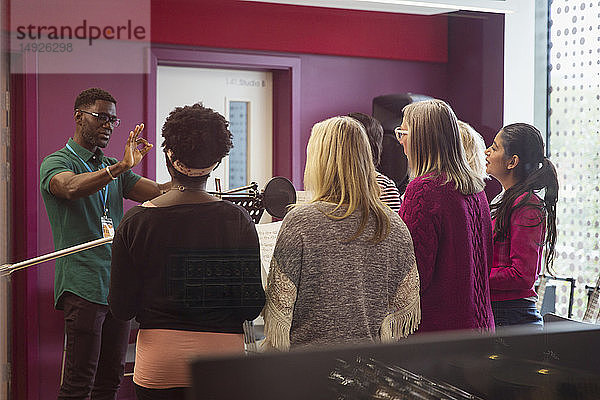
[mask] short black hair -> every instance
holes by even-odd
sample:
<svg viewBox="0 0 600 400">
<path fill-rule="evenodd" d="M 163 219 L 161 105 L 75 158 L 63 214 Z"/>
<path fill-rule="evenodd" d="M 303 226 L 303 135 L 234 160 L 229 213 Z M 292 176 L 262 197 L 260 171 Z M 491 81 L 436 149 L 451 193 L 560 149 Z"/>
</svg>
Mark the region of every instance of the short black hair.
<svg viewBox="0 0 600 400">
<path fill-rule="evenodd" d="M 232 140 L 232 135 L 228 129 L 229 123 L 222 115 L 200 103 L 194 105 L 175 108 L 168 116 L 162 128 L 162 135 L 164 139 L 162 146 L 165 153 L 171 149 L 173 161 L 178 160 L 190 168 L 203 168 L 208 167 L 219 161 L 228 154 L 233 145 Z"/>
<path fill-rule="evenodd" d="M 357 120 L 363 125 L 366 131 L 369 141 L 372 153 L 373 161 L 375 167 L 379 166 L 382 150 L 382 144 L 384 131 L 381 122 L 369 115 L 358 112 L 348 113 L 348 116 Z"/>
<path fill-rule="evenodd" d="M 94 105 L 97 100 L 102 100 L 110 102 L 116 105 L 118 103 L 115 99 L 111 94 L 104 90 L 99 88 L 90 88 L 81 92 L 77 97 L 74 105 L 74 109 L 79 109 L 83 107 Z"/>
</svg>

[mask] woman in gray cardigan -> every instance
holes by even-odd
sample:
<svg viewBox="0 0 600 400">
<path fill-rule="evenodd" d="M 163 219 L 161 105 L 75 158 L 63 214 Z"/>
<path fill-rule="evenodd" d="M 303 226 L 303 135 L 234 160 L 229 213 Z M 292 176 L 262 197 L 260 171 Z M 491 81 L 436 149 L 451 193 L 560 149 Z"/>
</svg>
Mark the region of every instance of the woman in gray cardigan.
<svg viewBox="0 0 600 400">
<path fill-rule="evenodd" d="M 388 341 L 396 340 L 415 331 L 420 321 L 419 279 L 410 235 L 406 226 L 399 216 L 381 202 L 368 139 L 363 126 L 354 119 L 347 117 L 335 117 L 315 124 L 309 141 L 304 181 L 313 198 L 308 204 L 298 205 L 285 216 L 277 241 L 268 278 L 266 293 L 267 299 L 263 312 L 265 323 L 266 346 L 282 350 L 307 346 Z"/>
</svg>

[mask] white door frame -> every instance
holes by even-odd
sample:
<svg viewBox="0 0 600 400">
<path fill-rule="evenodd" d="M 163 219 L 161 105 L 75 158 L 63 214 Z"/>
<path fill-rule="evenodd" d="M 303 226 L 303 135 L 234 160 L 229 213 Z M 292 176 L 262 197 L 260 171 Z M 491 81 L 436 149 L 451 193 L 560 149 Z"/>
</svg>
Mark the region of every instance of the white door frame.
<svg viewBox="0 0 600 400">
<path fill-rule="evenodd" d="M 285 89 L 274 83 L 273 96 L 273 174 L 280 174 L 284 170 L 296 187 L 301 187 L 303 182 L 303 173 L 302 156 L 305 150 L 301 147 L 300 126 L 300 57 L 288 56 L 275 56 L 256 53 L 249 53 L 185 48 L 169 46 L 158 46 L 150 48 L 148 58 L 150 72 L 146 84 L 146 99 L 145 110 L 147 125 L 147 131 L 153 135 L 156 130 L 156 82 L 158 65 L 219 68 L 226 69 L 265 70 L 274 72 L 274 82 L 276 79 L 275 72 L 284 72 L 289 79 L 289 85 Z M 154 175 L 156 160 L 154 154 L 150 153 L 144 160 L 143 173 L 150 177 Z M 289 104 L 283 104 L 278 100 L 280 93 L 289 98 Z M 283 165 L 281 160 L 285 160 L 290 165 Z"/>
<path fill-rule="evenodd" d="M 220 178 L 222 190 L 245 186 L 252 181 L 258 182 L 260 188 L 263 188 L 273 175 L 273 139 L 272 130 L 273 118 L 272 81 L 273 73 L 268 71 L 159 65 L 157 79 L 157 112 L 156 125 L 162 126 L 165 119 L 174 108 L 186 104 L 192 104 L 198 101 L 220 113 L 229 121 L 234 143 L 234 147 L 228 156 L 224 157 L 219 167 L 215 169 L 207 183 L 207 189 L 212 191 L 217 190 L 214 182 L 216 178 Z M 231 119 L 229 106 L 231 101 L 239 101 L 248 112 L 247 119 L 247 130 L 243 135 L 247 139 L 237 138 L 233 120 Z M 229 169 L 230 157 L 241 151 L 245 154 L 246 160 L 243 167 L 246 171 L 243 182 L 240 175 L 235 185 L 230 183 Z M 165 158 L 161 146 L 154 152 L 157 162 L 155 171 L 157 181 L 162 182 L 171 179 L 164 164 Z M 150 143 L 162 143 L 161 129 L 157 129 Z M 247 140 L 242 149 L 238 146 Z"/>
</svg>

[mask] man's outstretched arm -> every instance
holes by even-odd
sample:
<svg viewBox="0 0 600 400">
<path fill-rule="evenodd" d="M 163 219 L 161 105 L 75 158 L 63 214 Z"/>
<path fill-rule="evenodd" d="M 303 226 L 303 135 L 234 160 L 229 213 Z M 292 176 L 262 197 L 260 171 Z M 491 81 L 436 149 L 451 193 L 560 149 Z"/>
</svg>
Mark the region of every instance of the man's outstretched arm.
<svg viewBox="0 0 600 400">
<path fill-rule="evenodd" d="M 97 171 L 76 174 L 70 171 L 61 172 L 53 176 L 49 184 L 49 188 L 51 193 L 56 196 L 64 199 L 73 200 L 88 196 L 98 191 L 109 183 L 113 179 L 137 165 L 153 146 L 144 139 L 139 136 L 145 125 L 141 124 L 136 126 L 134 130 L 130 132 L 125 148 L 125 153 L 122 161 Z M 160 187 L 156 190 L 160 194 Z M 144 147 L 138 148 L 139 144 Z"/>
</svg>

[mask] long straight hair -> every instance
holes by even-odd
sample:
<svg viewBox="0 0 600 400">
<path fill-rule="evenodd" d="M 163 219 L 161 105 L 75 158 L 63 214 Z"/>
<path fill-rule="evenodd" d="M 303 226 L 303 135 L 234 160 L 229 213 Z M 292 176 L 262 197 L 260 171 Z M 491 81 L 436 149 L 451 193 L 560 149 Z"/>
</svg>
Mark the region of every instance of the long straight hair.
<svg viewBox="0 0 600 400">
<path fill-rule="evenodd" d="M 331 118 L 318 123 L 313 126 L 307 149 L 307 159 L 304 177 L 305 186 L 313 194 L 311 202 L 322 201 L 336 204 L 335 208 L 330 212 L 326 214 L 330 219 L 340 220 L 349 216 L 357 210 L 361 212 L 360 224 L 356 232 L 347 241 L 352 241 L 362 234 L 365 229 L 371 214 L 375 219 L 375 231 L 371 241 L 377 243 L 386 238 L 390 230 L 390 219 L 386 211 L 386 207 L 379 198 L 380 190 L 376 180 L 376 174 L 372 158 L 370 145 L 364 127 L 353 118 L 341 116 Z M 346 209 L 341 215 L 335 211 Z"/>
<path fill-rule="evenodd" d="M 439 176 L 445 174 L 446 183 L 452 181 L 459 192 L 466 195 L 480 192 L 484 190 L 485 184 L 483 180 L 468 164 L 461 141 L 456 117 L 450 106 L 442 100 L 434 99 L 409 104 L 403 109 L 404 115 L 404 123 L 408 126 L 409 134 L 407 138 L 409 166 L 413 177 L 418 177 L 432 172 Z"/>
<path fill-rule="evenodd" d="M 541 133 L 534 126 L 524 123 L 516 123 L 503 127 L 500 133 L 504 149 L 505 160 L 516 154 L 519 158 L 519 162 L 514 170 L 517 183 L 506 190 L 501 200 L 491 205 L 492 217 L 496 219 L 494 230 L 496 241 L 506 241 L 510 235 L 510 220 L 514 211 L 526 207 L 540 210 L 546 221 L 546 235 L 542 244 L 545 254 L 544 261 L 549 272 L 553 273 L 552 267 L 555 253 L 556 233 L 556 208 L 559 186 L 556 170 L 552 162 L 544 156 L 544 145 Z M 545 188 L 544 199 L 540 204 L 531 200 L 536 191 L 540 191 Z M 522 194 L 526 194 L 518 204 L 513 204 Z M 530 226 L 536 226 L 544 222 L 543 218 Z"/>
</svg>

